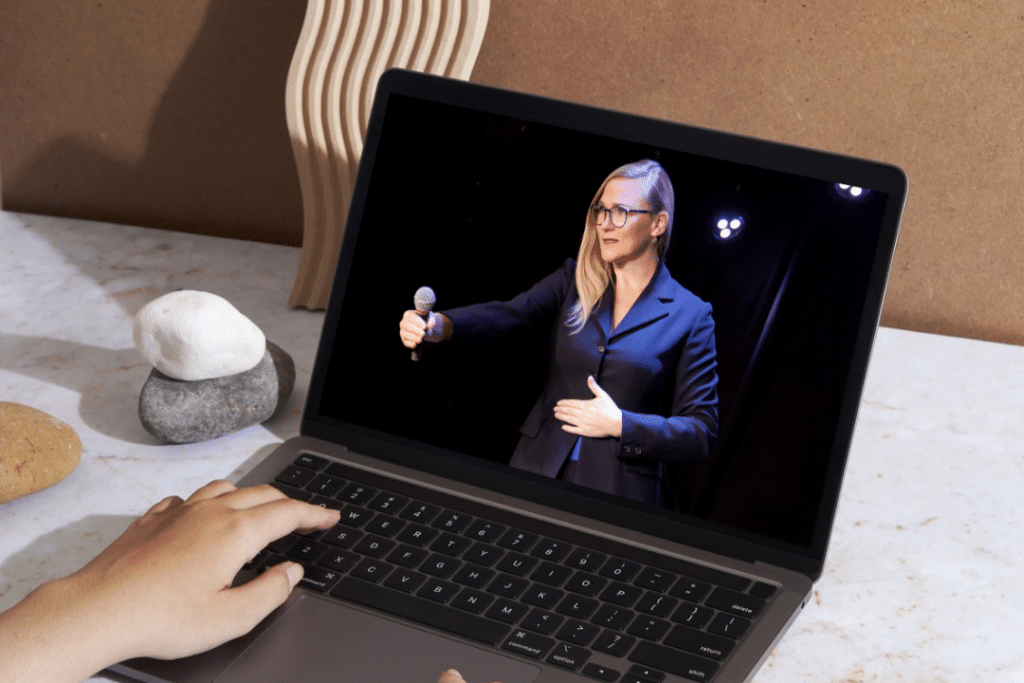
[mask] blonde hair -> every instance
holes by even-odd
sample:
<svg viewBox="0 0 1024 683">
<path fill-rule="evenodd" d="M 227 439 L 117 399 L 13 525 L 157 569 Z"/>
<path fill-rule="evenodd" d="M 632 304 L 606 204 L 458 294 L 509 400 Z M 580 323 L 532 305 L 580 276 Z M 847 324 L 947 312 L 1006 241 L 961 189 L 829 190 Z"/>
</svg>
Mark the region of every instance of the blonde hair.
<svg viewBox="0 0 1024 683">
<path fill-rule="evenodd" d="M 600 256 L 600 249 L 596 233 L 596 227 L 592 213 L 588 210 L 584 233 L 577 259 L 575 279 L 579 301 L 569 312 L 565 324 L 571 328 L 571 334 L 576 334 L 584 327 L 591 313 L 600 303 L 602 296 L 613 279 L 612 268 Z M 660 164 L 652 160 L 644 160 L 621 166 L 610 173 L 598 189 L 591 203 L 596 204 L 602 195 L 608 182 L 616 178 L 640 179 L 645 190 L 645 198 L 653 212 L 667 212 L 668 218 L 665 232 L 657 239 L 658 258 L 663 259 L 667 251 L 672 228 L 674 212 L 674 192 L 670 178 Z"/>
</svg>

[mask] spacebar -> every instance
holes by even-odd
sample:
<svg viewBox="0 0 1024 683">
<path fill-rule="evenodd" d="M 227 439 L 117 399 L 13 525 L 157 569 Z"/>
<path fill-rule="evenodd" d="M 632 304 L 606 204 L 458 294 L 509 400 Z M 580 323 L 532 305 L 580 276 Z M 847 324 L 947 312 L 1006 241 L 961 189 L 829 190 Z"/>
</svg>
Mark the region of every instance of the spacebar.
<svg viewBox="0 0 1024 683">
<path fill-rule="evenodd" d="M 469 613 L 351 577 L 344 577 L 330 593 L 334 596 L 397 616 L 491 645 L 499 644 L 510 630 L 508 626 Z"/>
</svg>

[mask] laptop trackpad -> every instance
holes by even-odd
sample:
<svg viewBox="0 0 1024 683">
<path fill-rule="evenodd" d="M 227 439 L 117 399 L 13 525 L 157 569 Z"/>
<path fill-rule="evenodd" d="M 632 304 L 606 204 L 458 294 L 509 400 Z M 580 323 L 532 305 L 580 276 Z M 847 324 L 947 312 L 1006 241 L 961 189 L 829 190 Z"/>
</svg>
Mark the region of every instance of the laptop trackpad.
<svg viewBox="0 0 1024 683">
<path fill-rule="evenodd" d="M 358 681 L 362 683 L 433 683 L 447 668 L 455 668 L 471 683 L 498 681 L 505 683 L 532 683 L 541 673 L 540 667 L 506 656 L 314 597 L 303 596 L 216 679 L 216 683 L 250 683 L 257 681 L 292 683 L 336 683 L 340 681 Z"/>
</svg>

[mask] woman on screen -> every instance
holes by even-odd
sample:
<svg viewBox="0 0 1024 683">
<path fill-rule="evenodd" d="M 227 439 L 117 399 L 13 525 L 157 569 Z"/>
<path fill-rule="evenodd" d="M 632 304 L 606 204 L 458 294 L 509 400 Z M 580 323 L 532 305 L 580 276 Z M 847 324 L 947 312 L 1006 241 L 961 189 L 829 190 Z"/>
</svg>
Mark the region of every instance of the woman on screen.
<svg viewBox="0 0 1024 683">
<path fill-rule="evenodd" d="M 664 464 L 704 461 L 709 455 L 718 430 L 716 357 L 711 306 L 678 284 L 669 273 L 664 262 L 673 224 L 674 194 L 669 176 L 657 162 L 645 159 L 614 170 L 601 185 L 588 211 L 579 256 L 510 301 L 478 304 L 422 316 L 407 310 L 399 324 L 402 344 L 414 349 L 423 341 L 451 341 L 500 337 L 520 327 L 551 329 L 552 341 L 545 388 L 522 426 L 520 441 L 509 462 L 511 466 L 646 503 L 678 508 L 684 493 L 663 477 Z"/>
</svg>

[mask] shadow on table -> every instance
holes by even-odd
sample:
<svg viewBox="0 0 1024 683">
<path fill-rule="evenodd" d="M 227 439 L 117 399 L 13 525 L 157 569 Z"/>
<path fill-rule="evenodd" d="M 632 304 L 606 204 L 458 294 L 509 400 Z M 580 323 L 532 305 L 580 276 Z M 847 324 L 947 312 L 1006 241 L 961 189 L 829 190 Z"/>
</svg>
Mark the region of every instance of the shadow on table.
<svg viewBox="0 0 1024 683">
<path fill-rule="evenodd" d="M 60 386 L 80 394 L 78 409 L 81 420 L 92 429 L 111 438 L 138 445 L 163 445 L 142 427 L 138 410 L 139 395 L 151 369 L 133 348 L 113 350 L 86 344 L 42 337 L 0 334 L 0 369 L 20 374 L 50 384 Z M 270 420 L 263 423 L 264 428 L 283 440 L 295 434 L 299 425 L 290 423 L 301 410 L 302 399 L 298 388 Z M 7 400 L 18 400 L 11 397 L 3 397 Z"/>
<path fill-rule="evenodd" d="M 25 547 L 11 554 L 0 566 L 0 574 L 13 587 L 0 595 L 0 612 L 11 607 L 22 599 L 38 585 L 73 573 L 86 564 L 123 533 L 136 517 L 113 515 L 89 515 L 36 538 Z"/>
</svg>

